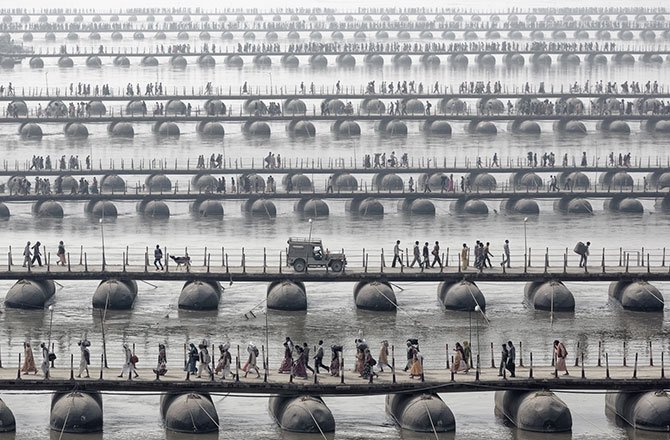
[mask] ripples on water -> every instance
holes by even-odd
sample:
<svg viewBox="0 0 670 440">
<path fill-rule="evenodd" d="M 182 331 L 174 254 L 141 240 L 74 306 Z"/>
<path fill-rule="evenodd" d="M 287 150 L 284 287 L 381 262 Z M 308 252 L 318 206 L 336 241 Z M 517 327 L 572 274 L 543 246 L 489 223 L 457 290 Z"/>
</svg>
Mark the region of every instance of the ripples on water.
<svg viewBox="0 0 670 440">
<path fill-rule="evenodd" d="M 621 341 L 628 341 L 630 351 L 644 352 L 647 341 L 653 339 L 656 352 L 667 347 L 668 324 L 664 316 L 629 313 L 608 302 L 606 283 L 566 283 L 576 296 L 575 314 L 556 314 L 552 322 L 548 313 L 535 311 L 524 305 L 522 283 L 480 284 L 487 299 L 488 326 L 464 313 L 444 312 L 437 303 L 435 283 L 406 283 L 398 294 L 398 313 L 372 313 L 355 310 L 351 283 L 311 283 L 307 286 L 309 304 L 307 313 L 269 313 L 270 358 L 274 365 L 281 357 L 280 343 L 285 335 L 313 344 L 318 338 L 345 345 L 349 357 L 353 340 L 361 330 L 374 349 L 385 338 L 400 346 L 409 335 L 420 338 L 428 369 L 444 365 L 444 344 L 475 338 L 478 326 L 483 353 L 491 342 L 523 340 L 525 350 L 532 349 L 539 364 L 549 362 L 551 340 L 559 338 L 588 348 L 587 362 L 593 362 L 599 340 L 605 340 L 607 349 L 620 353 Z M 604 162 L 609 151 L 629 152 L 638 157 L 667 157 L 666 139 L 640 133 L 635 125 L 630 136 L 616 137 L 599 134 L 592 125 L 586 138 L 554 135 L 547 123 L 540 138 L 521 138 L 504 132 L 493 138 L 470 136 L 456 123 L 451 139 L 427 138 L 419 133 L 419 124 L 410 123 L 407 139 L 381 139 L 370 124 L 363 123 L 361 139 L 339 141 L 331 136 L 328 124 L 316 123 L 317 138 L 297 142 L 286 137 L 283 124 L 273 123 L 271 140 L 260 141 L 244 138 L 238 124 L 227 124 L 224 142 L 199 139 L 193 124 L 180 124 L 182 133 L 178 140 L 157 140 L 150 132 L 150 124 L 136 125 L 136 137 L 130 141 L 109 139 L 103 126 L 89 126 L 91 135 L 87 141 L 71 142 L 63 138 L 61 125 L 43 125 L 46 136 L 39 142 L 20 141 L 13 126 L 2 127 L 0 150 L 6 159 L 28 159 L 34 154 L 93 156 L 95 161 L 165 158 L 168 162 L 221 152 L 228 158 L 260 161 L 270 150 L 288 158 L 312 159 L 330 157 L 354 158 L 377 151 L 407 152 L 411 158 L 437 157 L 460 163 L 497 152 L 503 159 L 522 157 L 530 150 L 578 157 L 583 150 Z M 48 85 L 67 85 L 70 81 L 107 82 L 117 88 L 131 82 L 161 81 L 171 87 L 201 87 L 208 81 L 235 89 L 245 81 L 264 90 L 270 84 L 291 90 L 301 81 L 332 86 L 338 79 L 345 85 L 361 85 L 370 80 L 410 80 L 456 84 L 464 80 L 501 80 L 504 84 L 545 83 L 566 84 L 576 81 L 669 81 L 666 71 L 640 65 L 630 68 L 617 67 L 535 70 L 527 67 L 514 72 L 505 69 L 453 71 L 446 67 L 427 71 L 418 66 L 404 72 L 387 67 L 380 71 L 366 70 L 360 60 L 355 70 L 315 72 L 304 66 L 292 72 L 275 65 L 269 70 L 257 70 L 248 65 L 237 71 L 221 65 L 205 71 L 192 64 L 183 72 L 166 67 L 118 69 L 106 64 L 101 70 L 49 68 Z M 216 343 L 227 337 L 233 344 L 262 343 L 265 337 L 265 316 L 247 321 L 242 315 L 264 300 L 266 284 L 228 283 L 218 313 L 177 312 L 176 303 L 181 284 L 159 282 L 156 289 L 142 283 L 134 311 L 108 313 L 106 324 L 110 364 L 119 366 L 122 340 L 134 343 L 145 368 L 153 363 L 158 342 L 167 342 L 170 368 L 180 368 L 182 343 L 207 337 Z M 119 218 L 104 225 L 109 258 L 121 258 L 122 247 L 130 243 L 138 259 L 145 247 L 159 243 L 172 249 L 187 247 L 195 254 L 224 246 L 234 255 L 242 247 L 257 253 L 265 246 L 273 256 L 284 247 L 287 236 L 307 234 L 307 221 L 293 214 L 291 201 L 278 202 L 278 217 L 272 221 L 244 218 L 237 202 L 224 202 L 224 220 L 196 220 L 191 217 L 186 203 L 170 203 L 172 215 L 168 222 L 140 219 L 132 203 L 118 203 Z M 515 253 L 522 254 L 523 224 L 520 216 L 499 214 L 481 218 L 453 215 L 446 202 L 437 202 L 436 218 L 414 218 L 396 214 L 395 202 L 385 201 L 385 219 L 353 219 L 344 212 L 344 202 L 332 201 L 330 218 L 316 220 L 313 231 L 331 248 L 344 247 L 359 263 L 363 245 L 371 254 L 384 247 L 389 251 L 396 237 L 404 242 L 437 240 L 453 249 L 463 242 L 490 241 L 498 255 L 503 239 L 510 238 Z M 647 213 L 638 217 L 605 212 L 596 201 L 594 216 L 572 217 L 553 212 L 550 202 L 540 202 L 541 214 L 528 222 L 528 246 L 539 251 L 548 246 L 558 254 L 578 240 L 590 240 L 595 248 L 663 248 L 670 217 L 654 211 L 653 202 L 644 202 Z M 100 225 L 84 216 L 82 203 L 65 203 L 66 217 L 62 220 L 35 220 L 28 205 L 11 205 L 13 216 L 0 227 L 0 243 L 20 249 L 25 241 L 38 239 L 52 248 L 62 238 L 74 255 L 81 244 L 92 254 L 100 248 Z M 100 354 L 100 318 L 89 302 L 97 283 L 68 281 L 56 294 L 53 335 L 59 353 L 78 352 L 76 342 L 86 331 L 93 344 L 93 360 Z M 189 437 L 165 434 L 160 425 L 157 396 L 105 396 L 105 434 L 78 439 L 184 439 Z M 324 398 L 337 420 L 336 439 L 421 439 L 434 437 L 398 431 L 384 413 L 383 396 L 350 398 Z M 493 416 L 493 394 L 446 394 L 442 396 L 456 416 L 457 433 L 439 438 L 474 439 L 535 439 L 544 437 L 509 428 Z M 214 396 L 222 425 L 219 439 L 318 438 L 280 432 L 267 413 L 267 398 Z M 642 438 L 605 419 L 603 395 L 558 393 L 573 411 L 574 433 L 551 438 L 604 439 Z M 6 368 L 14 362 L 23 340 L 46 340 L 48 312 L 5 310 L 0 316 L 0 343 Z M 49 395 L 3 395 L 19 422 L 16 439 L 45 438 L 48 434 Z M 46 70 L 30 70 L 25 64 L 6 76 L 17 88 L 46 84 Z M 12 282 L 0 282 L 0 291 L 7 291 Z M 134 42 L 113 43 L 130 47 Z"/>
</svg>

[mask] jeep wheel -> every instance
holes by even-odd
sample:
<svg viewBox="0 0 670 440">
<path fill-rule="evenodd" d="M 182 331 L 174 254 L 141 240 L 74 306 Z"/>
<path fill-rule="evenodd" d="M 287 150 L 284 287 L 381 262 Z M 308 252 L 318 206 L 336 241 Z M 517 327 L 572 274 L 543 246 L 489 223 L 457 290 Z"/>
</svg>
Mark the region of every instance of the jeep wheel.
<svg viewBox="0 0 670 440">
<path fill-rule="evenodd" d="M 335 260 L 331 262 L 331 270 L 335 272 L 338 272 L 342 271 L 343 267 L 343 265 L 342 261 L 338 260 Z"/>
<path fill-rule="evenodd" d="M 298 259 L 294 261 L 293 266 L 294 270 L 297 272 L 304 272 L 306 268 L 306 264 L 304 260 L 302 259 Z"/>
</svg>

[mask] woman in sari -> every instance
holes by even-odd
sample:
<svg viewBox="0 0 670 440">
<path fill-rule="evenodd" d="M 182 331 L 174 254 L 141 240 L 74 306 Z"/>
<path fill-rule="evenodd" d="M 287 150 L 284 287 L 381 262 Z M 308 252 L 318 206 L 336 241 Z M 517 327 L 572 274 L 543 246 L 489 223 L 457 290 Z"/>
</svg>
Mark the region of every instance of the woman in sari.
<svg viewBox="0 0 670 440">
<path fill-rule="evenodd" d="M 296 350 L 298 353 L 298 357 L 293 366 L 293 376 L 298 378 L 307 379 L 306 364 L 306 359 L 304 350 L 300 346 L 296 346 Z"/>
<path fill-rule="evenodd" d="M 192 342 L 189 346 L 189 350 L 187 356 L 187 362 L 185 370 L 191 374 L 197 373 L 197 368 L 196 366 L 199 359 L 199 353 L 197 348 Z"/>
<path fill-rule="evenodd" d="M 37 375 L 38 370 L 37 370 L 30 342 L 24 342 L 24 362 L 21 371 L 24 373 L 28 373 L 32 372 Z"/>
<path fill-rule="evenodd" d="M 366 348 L 364 351 L 364 356 L 363 367 L 361 377 L 368 379 L 372 376 L 378 377 L 377 373 L 374 372 L 373 368 L 377 363 L 375 359 L 372 356 L 369 349 Z"/>
<path fill-rule="evenodd" d="M 468 245 L 465 243 L 463 243 L 463 247 L 461 251 L 461 258 L 462 270 L 466 270 L 468 268 L 469 264 L 470 248 L 466 246 Z"/>
<path fill-rule="evenodd" d="M 164 376 L 167 372 L 167 362 L 165 344 L 159 344 L 159 350 L 157 364 L 157 368 L 152 371 L 159 376 Z"/>
<path fill-rule="evenodd" d="M 414 352 L 412 363 L 409 373 L 411 379 L 418 377 L 420 378 L 423 372 L 423 357 L 420 351 L 417 348 Z"/>
<path fill-rule="evenodd" d="M 294 363 L 293 360 L 293 344 L 289 337 L 287 337 L 284 343 L 284 357 L 281 364 L 279 369 L 279 373 L 290 374 L 293 368 Z"/>
<path fill-rule="evenodd" d="M 452 367 L 452 371 L 455 375 L 460 371 L 467 373 L 469 369 L 465 361 L 465 357 L 464 350 L 460 343 L 457 342 L 454 349 L 455 353 L 454 359 Z"/>
<path fill-rule="evenodd" d="M 342 347 L 340 346 L 332 345 L 331 350 L 332 356 L 330 366 L 330 372 L 331 376 L 338 376 L 340 372 L 340 368 Z"/>
<path fill-rule="evenodd" d="M 383 340 L 377 363 L 381 372 L 383 372 L 383 366 L 386 366 L 393 370 L 393 367 L 389 363 L 389 344 L 387 340 Z"/>
</svg>

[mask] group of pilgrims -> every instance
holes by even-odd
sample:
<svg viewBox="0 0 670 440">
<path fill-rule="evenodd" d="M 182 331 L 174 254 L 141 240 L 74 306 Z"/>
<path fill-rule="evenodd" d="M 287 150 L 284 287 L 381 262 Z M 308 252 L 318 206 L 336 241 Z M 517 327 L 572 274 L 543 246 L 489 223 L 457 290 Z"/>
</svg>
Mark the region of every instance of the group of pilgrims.
<svg viewBox="0 0 670 440">
<path fill-rule="evenodd" d="M 308 379 L 308 370 L 315 374 L 320 374 L 320 368 L 325 370 L 332 376 L 339 376 L 343 367 L 343 345 L 331 345 L 331 360 L 329 366 L 322 364 L 325 355 L 322 339 L 315 348 L 315 355 L 310 359 L 310 347 L 306 342 L 301 345 L 293 342 L 290 337 L 285 337 L 284 348 L 284 357 L 278 372 L 302 379 Z M 384 366 L 394 372 L 394 362 L 389 360 L 391 356 L 388 341 L 382 340 L 378 358 L 374 358 L 367 342 L 363 337 L 355 338 L 356 356 L 353 371 L 358 374 L 361 378 L 369 380 L 379 376 L 378 372 L 384 372 Z M 407 345 L 407 362 L 403 371 L 408 372 L 410 377 L 419 379 L 423 374 L 423 356 L 419 349 L 418 339 L 411 338 L 406 341 Z M 312 358 L 314 362 L 314 369 L 309 365 Z"/>
<path fill-rule="evenodd" d="M 209 351 L 209 342 L 204 338 L 197 347 L 192 343 L 190 343 L 186 353 L 184 370 L 191 374 L 196 375 L 197 378 L 201 378 L 204 372 L 208 378 L 221 376 L 220 380 L 223 381 L 227 378 L 236 379 L 236 373 L 232 371 L 232 356 L 230 352 L 230 343 L 227 342 L 218 346 L 219 352 L 219 358 L 215 366 Z M 255 372 L 257 378 L 260 378 L 260 372 L 257 364 L 257 360 L 260 354 L 258 348 L 253 342 L 249 342 L 247 349 L 248 356 L 247 361 L 242 368 L 245 379 L 251 371 Z M 156 374 L 165 374 L 168 370 Z"/>
</svg>

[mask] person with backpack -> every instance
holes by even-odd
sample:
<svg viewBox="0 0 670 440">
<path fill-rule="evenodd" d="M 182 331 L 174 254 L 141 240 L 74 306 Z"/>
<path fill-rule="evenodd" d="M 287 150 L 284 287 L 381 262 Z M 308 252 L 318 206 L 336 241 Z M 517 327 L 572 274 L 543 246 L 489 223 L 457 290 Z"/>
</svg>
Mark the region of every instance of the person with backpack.
<svg viewBox="0 0 670 440">
<path fill-rule="evenodd" d="M 586 269 L 588 257 L 590 255 L 589 248 L 591 243 L 587 241 L 586 245 L 582 242 L 578 242 L 575 247 L 574 252 L 580 255 L 579 267 L 582 267 Z"/>
<path fill-rule="evenodd" d="M 566 358 L 568 354 L 567 350 L 564 344 L 558 340 L 554 340 L 553 344 L 554 348 L 555 364 L 556 371 L 564 371 L 565 376 L 569 375 L 567 367 Z"/>
</svg>

